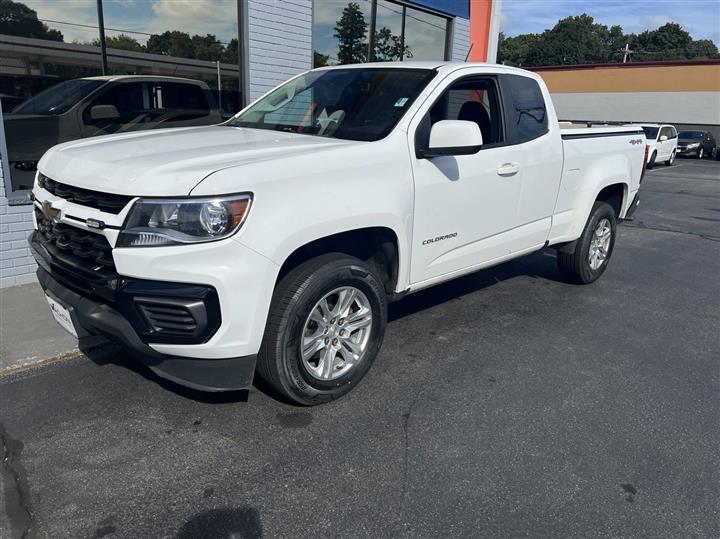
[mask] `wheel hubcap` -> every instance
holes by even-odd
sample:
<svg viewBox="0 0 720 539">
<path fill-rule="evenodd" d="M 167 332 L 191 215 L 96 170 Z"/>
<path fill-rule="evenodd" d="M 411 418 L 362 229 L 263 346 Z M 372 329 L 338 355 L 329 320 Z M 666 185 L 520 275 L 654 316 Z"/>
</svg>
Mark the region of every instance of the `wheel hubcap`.
<svg viewBox="0 0 720 539">
<path fill-rule="evenodd" d="M 606 261 L 608 256 L 612 234 L 611 224 L 609 220 L 605 218 L 599 221 L 593 233 L 589 250 L 588 260 L 591 270 L 597 270 Z"/>
<path fill-rule="evenodd" d="M 332 380 L 344 375 L 362 360 L 368 345 L 372 324 L 372 312 L 368 298 L 362 291 L 353 287 L 343 287 L 331 291 L 318 301 L 311 311 L 305 323 L 303 331 L 301 353 L 303 364 L 311 376 L 320 380 Z"/>
</svg>

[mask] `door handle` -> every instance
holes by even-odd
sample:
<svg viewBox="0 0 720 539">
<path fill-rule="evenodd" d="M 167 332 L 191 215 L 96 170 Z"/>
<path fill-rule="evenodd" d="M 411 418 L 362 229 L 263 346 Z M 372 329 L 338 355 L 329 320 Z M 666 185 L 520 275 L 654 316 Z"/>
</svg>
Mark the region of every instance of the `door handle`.
<svg viewBox="0 0 720 539">
<path fill-rule="evenodd" d="M 497 174 L 501 176 L 506 177 L 512 176 L 518 173 L 520 166 L 516 163 L 504 163 L 497 168 Z"/>
</svg>

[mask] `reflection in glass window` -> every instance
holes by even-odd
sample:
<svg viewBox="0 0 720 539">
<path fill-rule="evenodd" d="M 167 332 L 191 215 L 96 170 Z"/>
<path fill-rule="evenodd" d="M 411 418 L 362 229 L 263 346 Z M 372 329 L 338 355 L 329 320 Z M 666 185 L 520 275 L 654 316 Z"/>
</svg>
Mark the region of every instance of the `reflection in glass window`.
<svg viewBox="0 0 720 539">
<path fill-rule="evenodd" d="M 412 53 L 413 60 L 445 60 L 445 49 L 447 25 L 447 19 L 411 8 L 407 8 L 405 26 L 405 44 Z"/>
<path fill-rule="evenodd" d="M 31 187 L 39 158 L 53 145 L 86 137 L 145 129 L 215 124 L 231 117 L 241 108 L 238 74 L 237 0 L 141 1 L 103 0 L 109 75 L 131 75 L 141 77 L 121 84 L 106 78 L 87 79 L 102 75 L 97 22 L 97 3 L 93 1 L 17 0 L 3 4 L 1 0 L 0 30 L 11 44 L 0 44 L 0 87 L 10 175 L 5 180 L 10 192 Z"/>
<path fill-rule="evenodd" d="M 377 0 L 374 41 L 372 61 L 431 60 L 444 60 L 445 54 L 447 19 L 388 0 Z M 313 7 L 313 29 L 314 67 L 330 65 L 360 63 L 368 61 L 369 35 L 371 24 L 371 2 L 367 0 L 315 0 Z"/>
</svg>

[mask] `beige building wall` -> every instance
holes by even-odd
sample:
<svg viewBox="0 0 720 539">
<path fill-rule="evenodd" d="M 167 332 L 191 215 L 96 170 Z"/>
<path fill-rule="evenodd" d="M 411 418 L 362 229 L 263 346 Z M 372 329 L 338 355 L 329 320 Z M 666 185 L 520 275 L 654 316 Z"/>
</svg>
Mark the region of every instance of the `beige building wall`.
<svg viewBox="0 0 720 539">
<path fill-rule="evenodd" d="M 566 120 L 581 120 L 635 122 L 658 122 L 685 125 L 706 126 L 720 136 L 720 59 L 707 61 L 618 64 L 595 66 L 576 66 L 541 68 L 536 69 L 548 85 L 559 117 Z"/>
</svg>

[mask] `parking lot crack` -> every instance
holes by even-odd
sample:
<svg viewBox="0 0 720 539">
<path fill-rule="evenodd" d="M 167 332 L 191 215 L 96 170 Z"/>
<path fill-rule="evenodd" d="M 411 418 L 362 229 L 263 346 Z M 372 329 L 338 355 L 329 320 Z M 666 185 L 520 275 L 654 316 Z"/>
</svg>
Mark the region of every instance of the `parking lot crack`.
<svg viewBox="0 0 720 539">
<path fill-rule="evenodd" d="M 414 409 L 424 389 L 419 389 L 416 393 L 406 413 L 402 414 L 402 423 L 404 440 L 403 455 L 402 485 L 401 492 L 399 517 L 402 525 L 405 525 L 402 521 L 405 513 L 409 467 L 409 448 L 410 444 L 409 427 L 409 422 Z"/>
<path fill-rule="evenodd" d="M 630 228 L 650 230 L 655 231 L 681 234 L 695 236 L 709 241 L 720 242 L 720 237 L 689 231 L 679 230 L 646 225 L 645 223 L 639 222 L 632 222 L 634 223 L 627 222 L 622 225 Z"/>
<path fill-rule="evenodd" d="M 2 452 L 2 477 L 4 488 L 5 512 L 11 529 L 12 537 L 27 539 L 35 536 L 34 529 L 34 517 L 30 502 L 30 494 L 25 470 L 20 461 L 20 456 L 24 446 L 22 442 L 14 439 L 7 434 L 4 424 L 0 422 L 0 445 Z"/>
</svg>

